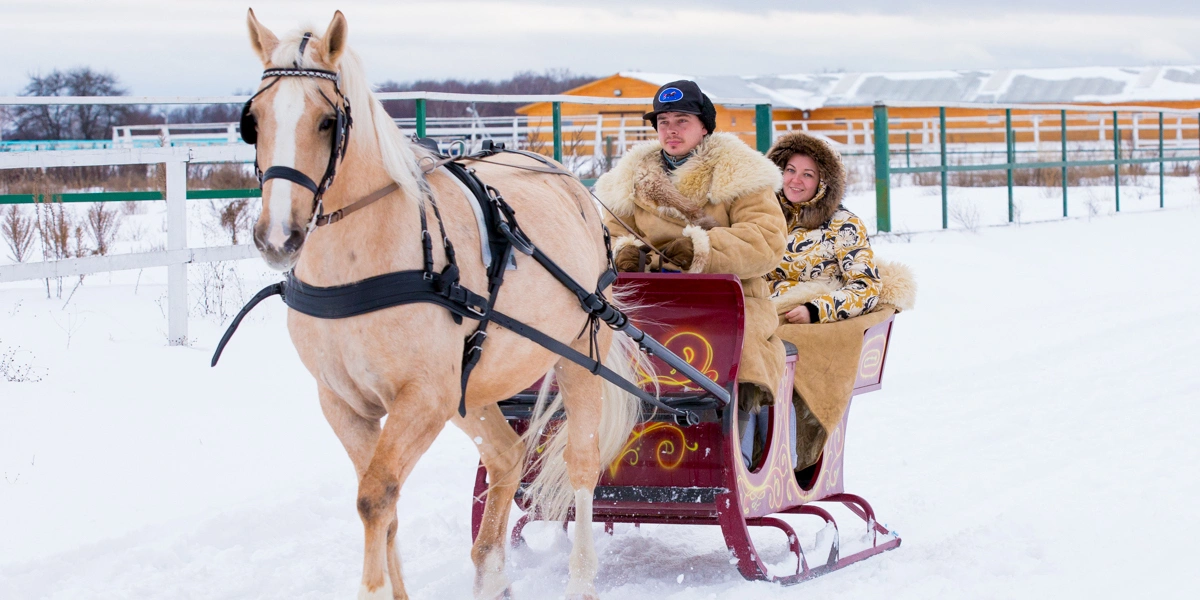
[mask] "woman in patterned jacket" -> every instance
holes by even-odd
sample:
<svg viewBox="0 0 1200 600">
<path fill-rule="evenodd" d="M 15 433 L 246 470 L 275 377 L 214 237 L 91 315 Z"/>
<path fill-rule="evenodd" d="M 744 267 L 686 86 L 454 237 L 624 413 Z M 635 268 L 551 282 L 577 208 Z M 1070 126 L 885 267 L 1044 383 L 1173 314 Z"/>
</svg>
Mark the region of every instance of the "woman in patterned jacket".
<svg viewBox="0 0 1200 600">
<path fill-rule="evenodd" d="M 766 156 L 783 171 L 783 186 L 778 198 L 788 224 L 788 237 L 782 262 L 775 270 L 765 276 L 770 287 L 770 295 L 783 322 L 796 324 L 827 323 L 852 318 L 869 312 L 878 304 L 881 287 L 880 276 L 863 221 L 841 205 L 845 189 L 846 176 L 840 155 L 823 141 L 804 133 L 792 133 L 778 139 Z"/>
</svg>

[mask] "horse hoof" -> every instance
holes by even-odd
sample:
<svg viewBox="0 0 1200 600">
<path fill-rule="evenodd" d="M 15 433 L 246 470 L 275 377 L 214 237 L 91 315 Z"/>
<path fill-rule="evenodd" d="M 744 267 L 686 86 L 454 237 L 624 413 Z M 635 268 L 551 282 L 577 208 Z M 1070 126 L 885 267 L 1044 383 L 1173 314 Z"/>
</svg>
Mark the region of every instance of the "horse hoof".
<svg viewBox="0 0 1200 600">
<path fill-rule="evenodd" d="M 512 591 L 511 585 L 494 595 L 487 596 L 485 591 L 476 590 L 474 598 L 477 598 L 489 600 L 511 600 L 515 597 Z"/>
</svg>

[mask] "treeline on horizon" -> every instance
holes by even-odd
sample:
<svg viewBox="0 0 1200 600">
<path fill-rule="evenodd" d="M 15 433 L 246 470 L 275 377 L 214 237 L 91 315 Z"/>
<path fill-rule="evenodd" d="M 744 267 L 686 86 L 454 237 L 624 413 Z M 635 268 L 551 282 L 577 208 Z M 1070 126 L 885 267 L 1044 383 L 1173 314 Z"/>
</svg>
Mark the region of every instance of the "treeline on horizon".
<svg viewBox="0 0 1200 600">
<path fill-rule="evenodd" d="M 92 140 L 111 139 L 113 127 L 130 125 L 218 123 L 236 122 L 240 117 L 241 105 L 215 105 L 173 107 L 80 105 L 66 106 L 20 106 L 0 107 L 0 140 Z M 471 94 L 542 95 L 560 93 L 595 80 L 593 76 L 575 74 L 563 69 L 542 72 L 522 71 L 508 79 L 497 81 L 486 80 L 428 79 L 406 82 L 386 81 L 376 87 L 379 92 L 423 91 Z M 122 96 L 130 94 L 112 73 L 94 70 L 88 66 L 30 76 L 27 84 L 18 95 L 25 96 Z M 430 101 L 427 105 L 427 117 L 471 117 L 473 111 L 481 117 L 512 116 L 520 104 L 442 102 Z M 415 118 L 415 101 L 384 101 L 385 109 L 395 118 Z"/>
</svg>

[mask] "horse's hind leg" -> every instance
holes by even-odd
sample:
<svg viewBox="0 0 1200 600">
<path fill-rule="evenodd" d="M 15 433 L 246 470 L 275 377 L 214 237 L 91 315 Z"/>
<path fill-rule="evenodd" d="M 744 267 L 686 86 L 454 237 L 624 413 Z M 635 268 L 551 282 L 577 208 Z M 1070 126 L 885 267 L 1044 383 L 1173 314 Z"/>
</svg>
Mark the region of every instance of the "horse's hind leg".
<svg viewBox="0 0 1200 600">
<path fill-rule="evenodd" d="M 601 470 L 600 442 L 601 430 L 603 381 L 586 370 L 563 359 L 556 368 L 566 411 L 568 434 L 564 456 L 574 497 L 576 530 L 569 565 L 570 572 L 566 592 L 567 598 L 591 600 L 598 598 L 594 583 L 598 568 L 598 560 L 595 549 L 592 528 L 592 504 L 594 492 Z M 587 352 L 587 339 L 576 340 L 577 350 Z M 607 352 L 608 340 L 601 340 L 602 356 Z M 605 329 L 606 338 L 612 334 Z"/>
<path fill-rule="evenodd" d="M 508 520 L 515 492 L 519 484 L 523 460 L 524 448 L 520 438 L 507 423 L 498 405 L 492 404 L 480 409 L 469 411 L 465 418 L 454 417 L 454 423 L 477 443 L 482 461 L 488 472 L 489 486 L 481 527 L 472 548 L 472 557 L 476 570 L 474 592 L 476 599 L 489 600 L 505 597 L 509 590 L 510 583 L 505 573 L 505 548 Z"/>
</svg>

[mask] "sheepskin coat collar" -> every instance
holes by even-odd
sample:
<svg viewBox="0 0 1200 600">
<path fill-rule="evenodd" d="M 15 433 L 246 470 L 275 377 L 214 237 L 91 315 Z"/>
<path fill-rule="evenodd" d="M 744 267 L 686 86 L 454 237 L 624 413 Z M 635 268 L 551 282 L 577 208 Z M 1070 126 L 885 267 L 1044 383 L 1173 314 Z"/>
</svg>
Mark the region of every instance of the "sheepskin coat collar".
<svg viewBox="0 0 1200 600">
<path fill-rule="evenodd" d="M 654 171 L 663 171 L 660 142 L 655 141 L 639 144 L 628 151 L 614 169 L 598 180 L 596 186 L 597 196 L 620 218 L 632 217 L 636 206 L 655 212 L 682 225 L 694 225 L 707 204 L 728 204 L 741 197 L 767 190 L 779 190 L 782 176 L 773 164 L 732 134 L 721 132 L 711 134 L 696 148 L 693 156 L 684 164 L 668 174 L 673 187 L 688 201 L 682 205 L 662 195 L 635 192 L 635 184 Z"/>
<path fill-rule="evenodd" d="M 824 196 L 805 205 L 797 206 L 788 201 L 781 192 L 778 196 L 784 215 L 788 220 L 789 228 L 817 229 L 829 221 L 838 210 L 845 195 L 847 175 L 840 154 L 821 139 L 801 132 L 796 132 L 780 137 L 768 152 L 767 157 L 782 171 L 792 157 L 798 154 L 810 157 L 816 165 L 821 183 L 826 186 Z"/>
</svg>

